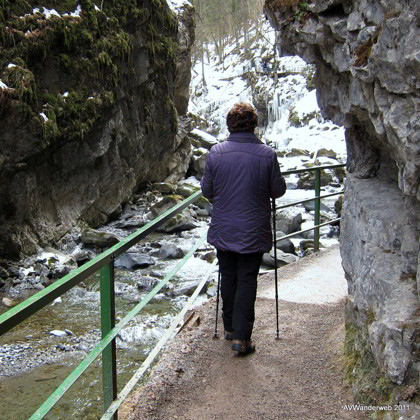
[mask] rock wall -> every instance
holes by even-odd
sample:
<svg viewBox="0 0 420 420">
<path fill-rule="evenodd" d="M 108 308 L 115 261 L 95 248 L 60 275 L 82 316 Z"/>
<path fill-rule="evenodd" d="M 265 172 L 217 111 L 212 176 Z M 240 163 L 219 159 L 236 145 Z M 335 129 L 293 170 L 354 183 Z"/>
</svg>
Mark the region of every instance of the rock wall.
<svg viewBox="0 0 420 420">
<path fill-rule="evenodd" d="M 83 0 L 78 14 L 70 14 L 80 2 L 69 0 L 56 7 L 57 2 L 44 0 L 45 7 L 54 6 L 61 16 L 50 16 L 42 7 L 36 14 L 32 9 L 38 1 L 19 1 L 0 6 L 0 30 L 3 49 L 0 53 L 0 144 L 0 257 L 17 258 L 23 253 L 33 253 L 37 247 L 55 240 L 64 235 L 76 222 L 95 226 L 105 222 L 135 192 L 150 182 L 161 181 L 170 175 L 181 177 L 186 173 L 191 155 L 191 145 L 183 129 L 179 130 L 179 115 L 186 114 L 190 67 L 190 51 L 194 38 L 193 8 L 187 3 L 180 8 L 178 17 L 163 0 L 103 2 L 102 11 L 89 0 Z"/>
<path fill-rule="evenodd" d="M 318 102 L 324 116 L 345 127 L 348 156 L 346 190 L 341 228 L 342 260 L 349 287 L 349 298 L 347 308 L 348 354 L 353 360 L 349 374 L 358 400 L 369 402 L 391 398 L 395 400 L 411 399 L 418 391 L 419 359 L 419 318 L 418 303 L 420 280 L 418 264 L 419 255 L 420 173 L 419 91 L 420 57 L 418 46 L 419 33 L 420 3 L 415 0 L 321 0 L 304 2 L 284 0 L 266 0 L 264 11 L 277 32 L 277 43 L 281 54 L 298 55 L 317 66 L 316 81 Z M 375 369 L 388 386 L 381 390 L 367 378 Z M 374 359 L 369 370 L 362 370 L 368 357 Z M 350 331 L 356 331 L 352 338 Z"/>
</svg>

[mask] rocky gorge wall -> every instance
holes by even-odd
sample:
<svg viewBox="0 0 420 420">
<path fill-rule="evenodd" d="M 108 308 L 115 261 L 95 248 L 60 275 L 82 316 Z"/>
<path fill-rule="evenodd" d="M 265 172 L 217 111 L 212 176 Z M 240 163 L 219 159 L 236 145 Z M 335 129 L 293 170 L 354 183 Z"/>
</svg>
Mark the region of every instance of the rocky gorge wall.
<svg viewBox="0 0 420 420">
<path fill-rule="evenodd" d="M 420 3 L 415 0 L 320 0 L 304 2 L 297 0 L 266 0 L 264 10 L 273 27 L 277 30 L 277 45 L 282 55 L 299 55 L 309 63 L 316 64 L 317 97 L 323 116 L 346 128 L 346 141 L 348 154 L 346 188 L 341 227 L 341 247 L 342 261 L 349 287 L 349 296 L 346 314 L 348 375 L 353 384 L 355 396 L 358 402 L 411 401 L 411 410 L 418 410 L 419 345 L 419 316 L 418 303 L 420 280 L 418 264 L 419 255 L 420 173 L 419 89 L 420 57 L 418 46 L 419 33 Z"/>
<path fill-rule="evenodd" d="M 0 8 L 0 231 L 0 257 L 13 258 L 35 251 L 38 246 L 58 239 L 76 224 L 100 225 L 110 218 L 133 193 L 150 182 L 185 176 L 191 154 L 191 145 L 179 121 L 179 115 L 186 115 L 190 67 L 190 51 L 194 38 L 193 8 L 187 4 L 180 8 L 178 16 L 169 7 L 165 0 L 110 1 L 102 2 L 102 11 L 89 0 L 43 1 L 43 9 L 38 1 L 13 1 L 5 1 Z"/>
</svg>

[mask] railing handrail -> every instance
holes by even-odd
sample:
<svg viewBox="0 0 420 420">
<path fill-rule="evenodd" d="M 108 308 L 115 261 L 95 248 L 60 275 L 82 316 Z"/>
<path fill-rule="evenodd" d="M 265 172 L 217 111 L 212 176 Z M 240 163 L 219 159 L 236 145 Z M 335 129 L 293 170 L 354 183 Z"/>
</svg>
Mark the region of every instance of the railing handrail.
<svg viewBox="0 0 420 420">
<path fill-rule="evenodd" d="M 115 258 L 122 254 L 172 217 L 203 196 L 200 190 L 190 196 L 93 259 L 8 311 L 0 316 L 0 336 L 32 315 L 94 273 L 101 269 L 101 313 L 102 339 L 80 364 L 39 408 L 29 420 L 41 420 L 98 356 L 102 354 L 104 367 L 108 368 L 116 362 L 115 349 L 115 340 L 117 335 L 182 267 L 205 240 L 205 234 L 200 238 L 189 252 L 119 323 L 115 325 L 113 266 Z M 161 339 L 135 374 L 117 397 L 116 392 L 116 379 L 113 372 L 103 372 L 104 378 L 108 383 L 104 387 L 105 413 L 102 419 L 117 418 L 115 414 L 121 403 L 151 364 L 176 327 L 176 323 L 205 284 L 205 279 L 203 279 L 188 302 L 174 320 L 169 330 Z M 315 200 L 315 226 L 280 238 L 277 241 L 311 230 L 315 230 L 315 249 L 319 249 L 319 227 L 338 221 L 338 219 L 320 224 L 320 199 L 340 194 L 344 191 L 320 196 L 320 175 L 322 169 L 331 169 L 345 166 L 345 164 L 334 164 L 283 171 L 284 176 L 297 173 L 308 172 L 315 172 L 315 197 L 280 206 L 279 209 Z M 102 314 L 102 296 L 108 307 Z"/>
<path fill-rule="evenodd" d="M 63 395 L 93 362 L 111 343 L 119 333 L 140 311 L 168 282 L 182 267 L 205 240 L 205 233 L 196 243 L 194 247 L 184 257 L 135 307 L 114 327 L 108 333 L 91 351 L 89 354 L 80 364 L 62 383 L 31 417 L 30 420 L 37 420 L 42 419 Z"/>
<path fill-rule="evenodd" d="M 330 164 L 326 165 L 322 165 L 305 168 L 294 169 L 290 170 L 282 171 L 282 175 L 286 176 L 288 175 L 301 173 L 306 172 L 312 172 L 318 170 L 332 169 L 346 166 L 346 164 Z"/>
<path fill-rule="evenodd" d="M 281 209 L 308 202 L 315 201 L 315 218 L 313 227 L 289 234 L 276 239 L 276 243 L 309 231 L 314 230 L 314 247 L 315 251 L 319 251 L 320 231 L 320 227 L 337 222 L 340 218 L 328 221 L 324 223 L 320 224 L 320 209 L 321 199 L 342 194 L 344 190 L 338 192 L 322 195 L 320 194 L 321 186 L 321 170 L 345 167 L 347 164 L 329 164 L 327 165 L 322 165 L 305 168 L 295 169 L 281 172 L 284 176 L 306 172 L 315 172 L 315 197 L 283 205 L 277 209 Z"/>
<path fill-rule="evenodd" d="M 127 237 L 123 239 L 118 243 L 83 265 L 44 289 L 38 292 L 13 308 L 12 308 L 0 316 L 0 336 L 35 313 L 82 281 L 86 279 L 112 260 L 122 254 L 142 239 L 155 230 L 173 216 L 178 213 L 197 200 L 202 196 L 201 191 L 198 191 L 176 205 Z"/>
</svg>

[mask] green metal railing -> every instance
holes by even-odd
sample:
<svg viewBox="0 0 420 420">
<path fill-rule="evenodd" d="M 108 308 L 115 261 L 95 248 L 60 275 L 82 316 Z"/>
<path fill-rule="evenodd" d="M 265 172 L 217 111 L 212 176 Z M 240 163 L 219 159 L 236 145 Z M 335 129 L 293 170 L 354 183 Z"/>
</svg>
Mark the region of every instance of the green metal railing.
<svg viewBox="0 0 420 420">
<path fill-rule="evenodd" d="M 117 411 L 121 404 L 142 376 L 149 368 L 163 346 L 173 335 L 183 317 L 205 284 L 214 269 L 214 265 L 206 274 L 185 306 L 175 318 L 167 331 L 120 393 L 117 395 L 116 343 L 115 339 L 119 333 L 140 311 L 173 277 L 184 265 L 194 253 L 206 240 L 206 231 L 184 258 L 177 263 L 163 279 L 115 326 L 115 316 L 114 262 L 116 258 L 155 230 L 172 217 L 196 201 L 203 195 L 198 191 L 189 197 L 115 245 L 85 264 L 0 316 L 0 336 L 4 334 L 50 303 L 59 296 L 100 270 L 101 333 L 103 337 L 83 361 L 73 371 L 29 419 L 32 420 L 42 419 L 54 406 L 73 384 L 94 361 L 102 353 L 102 365 L 104 414 L 101 419 L 117 419 Z M 343 164 L 338 164 L 286 171 L 282 174 L 287 175 L 305 172 L 315 172 L 315 197 L 281 206 L 276 209 L 280 209 L 315 200 L 315 226 L 311 228 L 280 237 L 277 241 L 300 234 L 307 231 L 315 230 L 315 249 L 319 249 L 319 227 L 341 220 L 337 219 L 320 224 L 320 200 L 329 197 L 340 194 L 341 192 L 320 196 L 322 170 L 343 167 Z"/>
<path fill-rule="evenodd" d="M 56 298 L 100 270 L 101 333 L 102 339 L 87 356 L 30 418 L 32 420 L 43 418 L 90 365 L 102 352 L 102 372 L 103 380 L 104 408 L 107 414 L 103 418 L 117 419 L 117 406 L 110 415 L 110 406 L 117 400 L 116 353 L 116 344 L 115 339 L 118 334 L 140 311 L 168 282 L 182 267 L 199 247 L 203 244 L 206 238 L 206 233 L 199 239 L 188 253 L 131 311 L 115 326 L 114 260 L 138 242 L 154 231 L 172 217 L 200 198 L 202 194 L 198 191 L 126 238 L 85 264 L 0 316 L 0 335 L 2 335 L 50 303 Z"/>
<path fill-rule="evenodd" d="M 315 192 L 315 197 L 291 203 L 277 207 L 275 208 L 278 210 L 313 201 L 315 201 L 315 215 L 314 226 L 310 228 L 291 233 L 292 234 L 285 235 L 277 239 L 276 242 L 296 236 L 309 231 L 314 230 L 314 247 L 315 251 L 319 250 L 320 227 L 335 223 L 340 221 L 340 217 L 320 224 L 321 214 L 320 210 L 321 206 L 321 200 L 326 198 L 343 194 L 344 190 L 334 193 L 326 194 L 321 196 L 321 170 L 341 168 L 345 167 L 345 164 L 334 164 L 332 165 L 326 165 L 309 168 L 291 170 L 282 172 L 283 176 L 307 172 L 315 172 L 314 186 Z"/>
</svg>

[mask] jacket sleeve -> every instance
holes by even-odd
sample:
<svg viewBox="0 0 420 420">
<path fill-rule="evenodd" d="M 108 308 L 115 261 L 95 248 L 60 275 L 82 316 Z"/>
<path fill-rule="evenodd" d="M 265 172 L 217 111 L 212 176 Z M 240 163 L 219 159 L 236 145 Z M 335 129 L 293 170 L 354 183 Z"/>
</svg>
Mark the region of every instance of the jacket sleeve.
<svg viewBox="0 0 420 420">
<path fill-rule="evenodd" d="M 277 157 L 274 153 L 272 160 L 271 180 L 270 185 L 270 194 L 271 198 L 278 198 L 284 195 L 286 191 L 286 183 L 284 178 L 281 173 L 278 161 L 277 162 Z"/>
<path fill-rule="evenodd" d="M 201 180 L 201 189 L 204 197 L 205 197 L 210 200 L 214 199 L 213 198 L 213 185 L 212 172 L 211 153 L 209 153 L 206 164 L 204 174 Z"/>
</svg>

